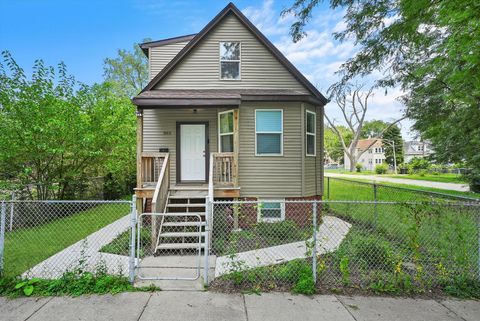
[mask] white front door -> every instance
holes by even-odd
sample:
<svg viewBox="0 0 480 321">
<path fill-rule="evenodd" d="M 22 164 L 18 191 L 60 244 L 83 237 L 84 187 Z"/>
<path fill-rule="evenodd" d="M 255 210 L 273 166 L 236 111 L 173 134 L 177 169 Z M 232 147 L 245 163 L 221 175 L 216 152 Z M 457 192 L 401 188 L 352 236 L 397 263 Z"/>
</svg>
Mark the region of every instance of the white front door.
<svg viewBox="0 0 480 321">
<path fill-rule="evenodd" d="M 180 181 L 206 181 L 206 147 L 205 124 L 180 124 Z"/>
</svg>

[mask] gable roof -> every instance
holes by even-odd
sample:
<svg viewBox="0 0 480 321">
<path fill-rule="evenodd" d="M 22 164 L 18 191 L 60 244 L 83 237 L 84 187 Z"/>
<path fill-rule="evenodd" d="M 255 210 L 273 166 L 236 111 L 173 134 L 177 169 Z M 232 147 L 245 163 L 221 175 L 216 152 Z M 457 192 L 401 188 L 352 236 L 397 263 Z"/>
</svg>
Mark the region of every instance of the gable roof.
<svg viewBox="0 0 480 321">
<path fill-rule="evenodd" d="M 366 150 L 370 145 L 370 148 L 381 147 L 382 147 L 382 140 L 380 139 L 361 139 L 363 140 L 359 140 L 357 144 L 357 149 L 362 150 Z M 373 145 L 370 144 L 374 143 L 373 144 Z"/>
<path fill-rule="evenodd" d="M 240 21 L 273 55 L 307 90 L 322 103 L 324 104 L 328 103 L 328 101 L 304 75 L 261 33 L 243 14 L 233 3 L 229 3 L 226 7 L 199 32 L 190 41 L 144 88 L 141 93 L 151 90 L 174 69 L 177 64 L 185 58 L 192 49 L 196 47 L 199 42 L 212 30 L 229 14 L 235 15 Z"/>
<path fill-rule="evenodd" d="M 196 34 L 189 34 L 191 35 L 186 35 L 169 38 L 153 41 L 146 42 L 139 44 L 140 47 L 145 55 L 148 57 L 148 50 L 149 48 L 161 46 L 166 45 L 171 43 L 175 43 L 179 42 L 188 41 L 192 40 Z"/>
</svg>

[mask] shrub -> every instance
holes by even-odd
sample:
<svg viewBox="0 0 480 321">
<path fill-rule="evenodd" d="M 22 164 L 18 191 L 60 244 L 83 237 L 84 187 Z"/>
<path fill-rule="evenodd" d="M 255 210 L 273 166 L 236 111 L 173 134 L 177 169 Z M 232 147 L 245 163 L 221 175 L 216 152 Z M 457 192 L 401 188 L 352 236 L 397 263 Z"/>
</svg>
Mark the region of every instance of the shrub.
<svg viewBox="0 0 480 321">
<path fill-rule="evenodd" d="M 375 166 L 375 173 L 378 174 L 386 174 L 388 169 L 388 165 L 384 163 L 383 164 L 379 164 Z"/>
<path fill-rule="evenodd" d="M 353 246 L 353 254 L 356 259 L 365 262 L 365 263 L 369 269 L 387 269 L 391 267 L 392 248 L 388 242 L 380 240 L 375 237 L 360 237 L 355 239 Z"/>
<path fill-rule="evenodd" d="M 356 168 L 356 172 L 361 172 L 362 168 L 363 167 L 361 163 L 357 163 L 355 166 Z"/>
<path fill-rule="evenodd" d="M 429 161 L 427 159 L 421 158 L 413 158 L 408 165 L 409 170 L 409 174 L 413 174 L 419 172 L 420 170 L 424 170 L 428 171 L 429 168 L 430 170 L 431 165 Z"/>
</svg>

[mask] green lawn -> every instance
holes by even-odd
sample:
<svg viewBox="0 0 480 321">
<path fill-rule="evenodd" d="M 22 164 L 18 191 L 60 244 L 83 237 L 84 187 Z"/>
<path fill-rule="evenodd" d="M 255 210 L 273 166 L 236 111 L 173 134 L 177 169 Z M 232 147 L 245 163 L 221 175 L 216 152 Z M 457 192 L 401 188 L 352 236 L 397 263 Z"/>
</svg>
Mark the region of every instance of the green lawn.
<svg viewBox="0 0 480 321">
<path fill-rule="evenodd" d="M 447 173 L 442 173 L 440 174 L 427 174 L 422 176 L 422 175 L 417 174 L 399 175 L 383 175 L 381 176 L 396 178 L 410 179 L 415 180 L 419 180 L 437 182 L 450 183 L 465 184 L 466 182 L 462 175 Z"/>
<path fill-rule="evenodd" d="M 377 183 L 379 193 L 381 200 L 388 201 L 431 201 L 432 197 L 436 199 L 437 197 L 429 196 L 413 191 L 406 191 L 398 189 L 388 188 L 388 186 L 395 187 L 402 187 L 420 191 L 424 191 L 464 197 L 480 199 L 480 194 L 478 193 L 457 191 L 441 189 L 412 185 L 385 182 Z M 373 192 L 372 181 L 359 178 L 349 178 L 345 180 L 336 179 L 332 177 L 330 185 L 331 189 L 330 194 L 331 199 L 342 200 L 373 200 Z M 369 184 L 356 184 L 353 182 L 358 182 L 371 183 Z M 325 183 L 325 195 L 327 195 L 327 183 Z M 352 193 L 352 186 L 355 186 L 355 193 Z"/>
<path fill-rule="evenodd" d="M 70 216 L 58 219 L 42 225 L 34 227 L 21 229 L 6 233 L 5 244 L 5 275 L 10 276 L 18 275 L 58 252 L 84 238 L 94 232 L 129 213 L 130 207 L 129 203 L 115 203 L 99 205 L 84 211 L 80 211 L 81 205 L 74 205 L 71 206 L 78 206 L 79 212 Z"/>
</svg>

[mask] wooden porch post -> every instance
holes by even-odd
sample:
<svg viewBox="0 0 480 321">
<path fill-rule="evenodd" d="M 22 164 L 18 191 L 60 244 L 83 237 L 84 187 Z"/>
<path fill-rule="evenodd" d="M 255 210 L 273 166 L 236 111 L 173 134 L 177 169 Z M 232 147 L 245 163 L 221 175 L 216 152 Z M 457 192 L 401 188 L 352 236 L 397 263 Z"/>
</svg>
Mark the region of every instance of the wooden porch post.
<svg viewBox="0 0 480 321">
<path fill-rule="evenodd" d="M 233 167 L 232 180 L 234 187 L 238 187 L 238 167 L 239 143 L 239 108 L 235 108 L 233 112 L 233 131 L 234 129 L 233 136 Z"/>
</svg>

